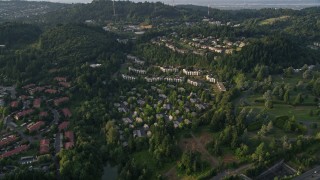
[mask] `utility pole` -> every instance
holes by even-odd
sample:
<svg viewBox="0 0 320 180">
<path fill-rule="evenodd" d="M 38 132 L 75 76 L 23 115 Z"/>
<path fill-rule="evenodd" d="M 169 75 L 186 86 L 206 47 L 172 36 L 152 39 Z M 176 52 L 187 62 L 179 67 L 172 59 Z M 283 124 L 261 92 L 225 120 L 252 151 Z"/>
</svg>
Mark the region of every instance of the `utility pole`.
<svg viewBox="0 0 320 180">
<path fill-rule="evenodd" d="M 115 0 L 113 0 L 113 15 L 116 16 L 115 5 Z"/>
</svg>

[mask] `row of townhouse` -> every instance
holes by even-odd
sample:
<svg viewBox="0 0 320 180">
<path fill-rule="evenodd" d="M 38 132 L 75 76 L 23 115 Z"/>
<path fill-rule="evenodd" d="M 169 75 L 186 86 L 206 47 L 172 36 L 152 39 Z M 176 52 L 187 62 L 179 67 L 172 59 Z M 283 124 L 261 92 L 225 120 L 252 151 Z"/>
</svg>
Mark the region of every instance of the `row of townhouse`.
<svg viewBox="0 0 320 180">
<path fill-rule="evenodd" d="M 131 76 L 127 76 L 129 75 L 122 74 L 122 78 L 126 80 L 133 81 L 134 81 L 138 78 Z"/>
<path fill-rule="evenodd" d="M 210 75 L 206 75 L 206 80 L 212 83 L 216 83 L 216 79 Z"/>
<path fill-rule="evenodd" d="M 179 71 L 178 68 L 170 67 L 160 67 L 162 66 L 159 67 L 161 71 L 165 73 L 178 72 Z"/>
<path fill-rule="evenodd" d="M 320 47 L 320 42 L 314 42 L 314 46 L 316 46 Z"/>
<path fill-rule="evenodd" d="M 158 77 L 154 77 L 148 78 L 150 77 L 145 77 L 145 80 L 150 83 L 153 82 L 165 81 L 166 82 L 173 82 L 180 83 L 184 81 L 184 78 L 180 77 L 164 77 L 166 78 Z"/>
<path fill-rule="evenodd" d="M 132 55 L 127 55 L 127 59 L 130 60 L 131 60 L 135 63 L 140 65 L 144 65 L 145 63 L 146 62 L 139 59 L 139 58 Z"/>
<path fill-rule="evenodd" d="M 188 78 L 187 83 L 197 87 L 202 85 L 202 83 L 198 81 L 190 79 L 189 80 Z"/>
<path fill-rule="evenodd" d="M 137 69 L 130 67 L 128 68 L 129 72 L 133 72 L 139 74 L 146 74 L 147 73 L 146 70 Z"/>
<path fill-rule="evenodd" d="M 198 70 L 194 71 L 190 71 L 186 69 L 183 69 L 183 73 L 186 75 L 193 76 L 200 76 L 202 73 L 202 71 Z"/>
</svg>

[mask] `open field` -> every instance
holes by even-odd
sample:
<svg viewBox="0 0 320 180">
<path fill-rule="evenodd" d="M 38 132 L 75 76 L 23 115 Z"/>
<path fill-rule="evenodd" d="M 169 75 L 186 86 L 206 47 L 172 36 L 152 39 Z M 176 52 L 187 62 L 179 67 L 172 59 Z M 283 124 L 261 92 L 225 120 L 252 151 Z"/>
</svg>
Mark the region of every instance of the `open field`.
<svg viewBox="0 0 320 180">
<path fill-rule="evenodd" d="M 282 16 L 280 17 L 267 19 L 260 22 L 260 25 L 271 25 L 275 23 L 280 21 L 284 21 L 290 18 L 290 16 Z"/>
</svg>

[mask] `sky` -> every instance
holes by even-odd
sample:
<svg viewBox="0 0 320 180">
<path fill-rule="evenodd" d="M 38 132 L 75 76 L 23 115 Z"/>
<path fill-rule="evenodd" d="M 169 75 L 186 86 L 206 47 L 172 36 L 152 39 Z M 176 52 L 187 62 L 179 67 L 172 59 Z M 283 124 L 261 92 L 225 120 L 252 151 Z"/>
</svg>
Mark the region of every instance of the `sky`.
<svg viewBox="0 0 320 180">
<path fill-rule="evenodd" d="M 155 2 L 159 1 L 170 5 L 176 4 L 174 5 L 181 4 L 192 4 L 197 5 L 208 6 L 223 9 L 231 9 L 256 8 L 261 8 L 265 7 L 276 8 L 282 7 L 280 8 L 288 8 L 299 9 L 304 7 L 315 6 L 320 6 L 320 0 L 148 0 L 146 1 Z M 51 2 L 74 3 L 89 3 L 93 0 L 46 0 Z M 132 0 L 130 1 L 139 2 L 143 2 L 147 0 Z"/>
</svg>

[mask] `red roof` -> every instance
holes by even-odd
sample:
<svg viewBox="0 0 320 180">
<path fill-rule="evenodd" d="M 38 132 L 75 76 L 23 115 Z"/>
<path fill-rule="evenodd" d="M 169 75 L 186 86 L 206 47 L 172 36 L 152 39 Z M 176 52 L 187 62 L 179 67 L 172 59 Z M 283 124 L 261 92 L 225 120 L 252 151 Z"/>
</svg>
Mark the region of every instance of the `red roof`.
<svg viewBox="0 0 320 180">
<path fill-rule="evenodd" d="M 75 141 L 74 140 L 74 135 L 73 131 L 66 131 L 64 134 L 66 139 L 67 139 L 71 142 Z"/>
<path fill-rule="evenodd" d="M 21 117 L 27 116 L 28 115 L 34 112 L 34 110 L 33 109 L 29 109 L 27 110 L 26 110 L 19 112 L 15 115 L 15 119 L 17 119 L 17 120 Z"/>
<path fill-rule="evenodd" d="M 28 96 L 24 95 L 19 96 L 19 98 L 23 100 L 24 100 L 28 98 Z"/>
<path fill-rule="evenodd" d="M 0 141 L 0 147 L 4 146 L 10 143 L 15 141 L 17 138 L 15 135 L 11 135 L 5 138 Z"/>
<path fill-rule="evenodd" d="M 45 123 L 43 121 L 39 121 L 34 124 L 28 126 L 27 129 L 30 131 L 28 132 L 32 132 L 40 129 Z"/>
<path fill-rule="evenodd" d="M 17 154 L 28 149 L 30 147 L 26 145 L 21 145 L 23 146 L 20 146 L 13 150 L 7 152 L 1 155 L 0 154 L 0 159 L 7 157 L 9 157 L 13 155 Z"/>
<path fill-rule="evenodd" d="M 48 116 L 48 112 L 43 111 L 39 113 L 39 116 L 44 117 Z"/>
<path fill-rule="evenodd" d="M 69 122 L 67 121 L 65 121 L 61 123 L 58 128 L 59 128 L 59 132 L 60 131 L 67 129 L 69 125 Z"/>
<path fill-rule="evenodd" d="M 55 77 L 54 80 L 61 82 L 66 82 L 67 80 L 67 78 L 65 77 Z"/>
<path fill-rule="evenodd" d="M 10 106 L 14 108 L 18 107 L 19 102 L 18 101 L 14 101 L 12 102 L 11 102 Z"/>
<path fill-rule="evenodd" d="M 59 82 L 59 85 L 63 86 L 67 88 L 71 87 L 71 84 L 68 82 Z"/>
<path fill-rule="evenodd" d="M 30 95 L 31 94 L 34 94 L 36 92 L 40 92 L 44 90 L 46 88 L 42 87 L 36 87 L 34 88 L 29 90 Z"/>
<path fill-rule="evenodd" d="M 66 142 L 65 145 L 65 149 L 69 149 L 73 147 L 74 146 L 74 142 Z"/>
<path fill-rule="evenodd" d="M 46 89 L 45 92 L 51 94 L 56 94 L 58 91 L 54 89 Z"/>
<path fill-rule="evenodd" d="M 68 149 L 72 148 L 74 145 L 74 135 L 73 131 L 68 131 L 64 133 L 65 137 L 69 142 L 65 143 L 65 148 Z"/>
<path fill-rule="evenodd" d="M 63 97 L 61 98 L 55 99 L 54 101 L 54 105 L 58 106 L 62 103 L 68 101 L 69 101 L 69 97 Z"/>
<path fill-rule="evenodd" d="M 72 115 L 71 111 L 67 108 L 63 108 L 65 109 L 62 109 L 62 111 L 65 117 L 71 117 Z"/>
<path fill-rule="evenodd" d="M 44 139 L 40 140 L 40 154 L 45 154 L 49 153 L 49 147 L 50 141 L 47 139 Z"/>
<path fill-rule="evenodd" d="M 34 84 L 28 84 L 28 85 L 21 87 L 24 89 L 28 89 L 36 85 Z"/>
<path fill-rule="evenodd" d="M 33 105 L 34 108 L 40 108 L 41 104 L 41 100 L 42 99 L 38 98 L 34 100 Z"/>
</svg>

